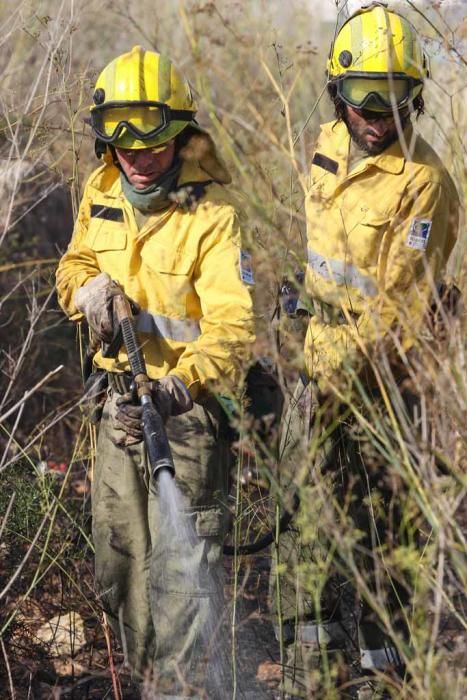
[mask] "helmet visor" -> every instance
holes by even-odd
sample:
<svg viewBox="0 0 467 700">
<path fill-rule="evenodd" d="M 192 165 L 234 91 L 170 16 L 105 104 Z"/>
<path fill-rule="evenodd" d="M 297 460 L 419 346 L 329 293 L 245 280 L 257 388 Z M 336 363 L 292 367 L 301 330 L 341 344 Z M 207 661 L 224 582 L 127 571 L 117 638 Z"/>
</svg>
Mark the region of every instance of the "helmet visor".
<svg viewBox="0 0 467 700">
<path fill-rule="evenodd" d="M 383 79 L 373 79 L 358 77 L 346 77 L 338 82 L 337 88 L 338 94 L 346 104 L 358 108 L 365 108 L 369 110 L 385 112 L 390 111 L 394 108 L 399 109 L 405 106 L 409 102 L 412 97 L 412 81 L 403 78 Z"/>
</svg>

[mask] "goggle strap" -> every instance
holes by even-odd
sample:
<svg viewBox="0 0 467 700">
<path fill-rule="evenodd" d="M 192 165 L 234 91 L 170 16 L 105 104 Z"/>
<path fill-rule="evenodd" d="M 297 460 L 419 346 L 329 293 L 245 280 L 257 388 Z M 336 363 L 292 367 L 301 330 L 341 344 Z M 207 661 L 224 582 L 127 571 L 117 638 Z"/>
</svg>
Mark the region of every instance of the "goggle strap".
<svg viewBox="0 0 467 700">
<path fill-rule="evenodd" d="M 196 113 L 188 110 L 172 110 L 171 108 L 170 115 L 170 121 L 191 121 Z"/>
</svg>

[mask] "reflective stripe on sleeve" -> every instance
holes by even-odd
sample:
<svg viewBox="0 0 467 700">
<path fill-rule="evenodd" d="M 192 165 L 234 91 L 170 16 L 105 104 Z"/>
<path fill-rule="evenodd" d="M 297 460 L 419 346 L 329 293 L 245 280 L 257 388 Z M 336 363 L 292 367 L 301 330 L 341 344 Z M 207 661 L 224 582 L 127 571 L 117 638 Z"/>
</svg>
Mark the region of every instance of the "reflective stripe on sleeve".
<svg viewBox="0 0 467 700">
<path fill-rule="evenodd" d="M 378 669 L 382 670 L 386 668 L 402 666 L 402 661 L 398 651 L 395 647 L 389 646 L 384 648 L 372 649 L 360 649 L 361 659 L 361 665 L 362 669 Z"/>
<path fill-rule="evenodd" d="M 186 320 L 174 319 L 165 316 L 153 314 L 142 310 L 137 317 L 136 326 L 138 331 L 151 334 L 178 342 L 190 342 L 196 340 L 199 336 L 201 332 L 199 322 L 187 319 Z"/>
<path fill-rule="evenodd" d="M 315 273 L 339 286 L 348 286 L 356 288 L 365 296 L 374 297 L 377 293 L 377 287 L 373 280 L 368 276 L 360 272 L 354 265 L 338 260 L 327 258 L 309 248 L 308 249 L 308 264 Z"/>
</svg>

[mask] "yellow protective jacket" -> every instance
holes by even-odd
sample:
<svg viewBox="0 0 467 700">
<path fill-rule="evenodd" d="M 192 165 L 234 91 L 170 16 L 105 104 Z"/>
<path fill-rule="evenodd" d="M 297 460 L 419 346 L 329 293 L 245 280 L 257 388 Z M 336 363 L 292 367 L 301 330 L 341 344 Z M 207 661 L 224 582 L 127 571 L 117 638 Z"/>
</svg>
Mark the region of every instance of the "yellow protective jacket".
<svg viewBox="0 0 467 700">
<path fill-rule="evenodd" d="M 368 352 L 372 344 L 384 338 L 395 325 L 400 324 L 405 349 L 413 344 L 433 284 L 438 281 L 456 240 L 459 212 L 459 202 L 456 188 L 437 156 L 428 144 L 418 135 L 411 158 L 406 158 L 398 140 L 379 155 L 364 158 L 348 173 L 350 137 L 344 122 L 332 122 L 322 126 L 312 161 L 309 186 L 305 201 L 307 232 L 307 266 L 305 286 L 315 312 L 310 319 L 305 342 L 305 362 L 308 375 L 326 384 L 344 364 L 362 352 Z M 404 136 L 409 144 L 413 132 L 409 126 Z"/>
<path fill-rule="evenodd" d="M 59 303 L 72 320 L 82 320 L 74 302 L 76 290 L 101 272 L 107 272 L 141 308 L 137 321 L 137 328 L 150 377 L 156 379 L 169 374 L 176 375 L 185 383 L 194 399 L 200 390 L 215 383 L 219 391 L 230 390 L 238 382 L 242 366 L 247 362 L 254 339 L 253 311 L 250 291 L 242 278 L 251 283 L 251 271 L 241 272 L 241 234 L 237 215 L 225 188 L 213 181 L 196 160 L 188 159 L 183 163 L 178 185 L 190 184 L 195 191 L 201 182 L 201 196 L 196 206 L 189 209 L 173 204 L 167 209 L 152 215 L 139 231 L 132 206 L 122 193 L 119 170 L 108 161 L 91 175 L 85 187 L 71 243 L 59 263 L 56 278 Z M 94 357 L 94 364 L 111 372 L 129 371 L 126 353 L 121 349 L 116 360 L 104 358 L 100 352 Z M 207 163 L 216 161 L 212 151 L 205 159 Z"/>
</svg>

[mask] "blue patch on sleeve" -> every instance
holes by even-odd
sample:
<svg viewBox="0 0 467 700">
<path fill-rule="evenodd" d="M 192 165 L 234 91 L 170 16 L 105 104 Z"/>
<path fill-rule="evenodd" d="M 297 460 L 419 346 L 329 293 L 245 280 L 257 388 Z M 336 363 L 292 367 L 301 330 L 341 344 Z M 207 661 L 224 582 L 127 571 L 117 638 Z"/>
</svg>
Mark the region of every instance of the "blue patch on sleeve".
<svg viewBox="0 0 467 700">
<path fill-rule="evenodd" d="M 251 285 L 255 284 L 253 272 L 252 257 L 250 253 L 241 249 L 239 263 L 241 280 L 246 284 Z"/>
<path fill-rule="evenodd" d="M 432 226 L 432 220 L 425 220 L 414 218 L 411 223 L 407 239 L 406 245 L 414 249 L 421 250 L 426 250 Z"/>
</svg>

